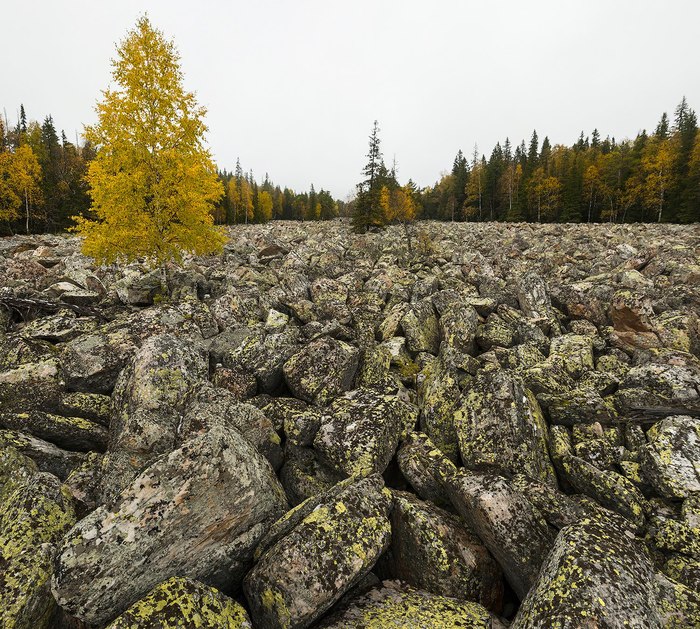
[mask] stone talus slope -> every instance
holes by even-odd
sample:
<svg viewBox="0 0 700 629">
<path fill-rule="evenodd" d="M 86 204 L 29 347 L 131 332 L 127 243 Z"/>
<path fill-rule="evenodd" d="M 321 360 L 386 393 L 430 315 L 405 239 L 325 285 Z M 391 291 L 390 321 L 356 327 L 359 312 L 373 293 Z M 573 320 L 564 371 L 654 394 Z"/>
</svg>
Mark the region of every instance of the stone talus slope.
<svg viewBox="0 0 700 629">
<path fill-rule="evenodd" d="M 51 235 L 0 239 L 0 626 L 15 629 L 131 627 L 466 627 L 471 628 L 700 627 L 700 230 L 699 226 L 635 225 L 414 224 L 414 250 L 409 254 L 403 227 L 355 236 L 344 221 L 308 224 L 282 223 L 233 227 L 223 256 L 186 259 L 181 267 L 168 269 L 168 284 L 143 264 L 98 268 L 80 254 L 76 238 Z"/>
</svg>

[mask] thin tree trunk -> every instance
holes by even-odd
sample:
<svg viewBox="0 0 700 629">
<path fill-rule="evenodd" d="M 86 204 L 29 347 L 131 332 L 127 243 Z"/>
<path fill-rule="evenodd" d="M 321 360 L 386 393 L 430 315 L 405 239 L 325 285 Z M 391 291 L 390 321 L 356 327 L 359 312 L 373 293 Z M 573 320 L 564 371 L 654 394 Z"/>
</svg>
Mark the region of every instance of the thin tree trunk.
<svg viewBox="0 0 700 629">
<path fill-rule="evenodd" d="M 25 196 L 26 218 L 26 233 L 29 234 L 29 225 L 30 215 L 29 210 L 28 195 L 26 189 L 25 191 Z"/>
</svg>

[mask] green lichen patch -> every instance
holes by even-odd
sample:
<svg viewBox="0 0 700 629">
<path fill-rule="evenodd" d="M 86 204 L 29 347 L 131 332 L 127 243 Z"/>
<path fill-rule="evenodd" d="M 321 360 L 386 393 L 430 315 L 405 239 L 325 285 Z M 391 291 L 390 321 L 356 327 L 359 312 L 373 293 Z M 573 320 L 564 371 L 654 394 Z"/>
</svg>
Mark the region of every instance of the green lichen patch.
<svg viewBox="0 0 700 629">
<path fill-rule="evenodd" d="M 396 582 L 385 581 L 378 587 L 350 601 L 346 609 L 330 618 L 322 627 L 326 629 L 386 629 L 393 628 L 430 629 L 500 629 L 504 626 L 483 607 L 477 603 L 441 596 Z"/>
<path fill-rule="evenodd" d="M 108 626 L 108 629 L 187 629 L 250 629 L 252 625 L 245 609 L 239 604 L 215 589 L 190 579 L 174 577 L 157 586 L 141 600 L 135 603 Z"/>
<path fill-rule="evenodd" d="M 49 626 L 50 618 L 56 603 L 49 589 L 53 566 L 52 562 L 55 545 L 75 521 L 71 498 L 66 488 L 51 474 L 36 473 L 29 479 L 6 485 L 0 505 L 0 626 L 6 629 L 44 628 Z"/>
</svg>

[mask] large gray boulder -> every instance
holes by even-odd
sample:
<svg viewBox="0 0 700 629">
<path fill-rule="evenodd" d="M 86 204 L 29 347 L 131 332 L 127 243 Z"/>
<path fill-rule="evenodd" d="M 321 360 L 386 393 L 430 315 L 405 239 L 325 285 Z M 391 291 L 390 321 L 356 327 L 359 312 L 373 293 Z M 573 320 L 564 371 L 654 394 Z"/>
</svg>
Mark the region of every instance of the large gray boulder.
<svg viewBox="0 0 700 629">
<path fill-rule="evenodd" d="M 283 371 L 286 383 L 295 397 L 310 403 L 323 406 L 339 395 L 351 389 L 359 360 L 359 350 L 348 343 L 331 338 L 321 338 L 311 342 L 289 358 L 284 364 Z"/>
<path fill-rule="evenodd" d="M 462 629 L 505 629 L 505 625 L 479 604 L 461 599 L 444 597 L 431 592 L 414 588 L 398 581 L 384 581 L 380 585 L 365 593 L 353 598 L 320 626 L 324 629 L 363 629 L 371 627 L 381 628 L 440 629 L 455 627 Z"/>
<path fill-rule="evenodd" d="M 654 586 L 654 573 L 649 556 L 642 543 L 635 539 L 634 533 L 619 519 L 587 519 L 562 529 L 545 561 L 535 583 L 520 608 L 511 629 L 539 629 L 543 627 L 560 627 L 564 629 L 585 626 L 615 629 L 630 628 L 649 629 L 663 626 L 657 607 Z"/>
<path fill-rule="evenodd" d="M 173 577 L 155 587 L 147 596 L 135 603 L 108 626 L 108 629 L 132 629 L 136 627 L 176 627 L 184 629 L 188 627 L 208 627 L 226 629 L 252 629 L 247 612 L 241 605 L 214 588 L 190 579 Z"/>
<path fill-rule="evenodd" d="M 402 401 L 394 395 L 385 395 L 373 389 L 357 389 L 338 398 L 325 410 L 319 430 L 314 440 L 314 447 L 322 457 L 336 470 L 347 475 L 381 473 L 386 469 L 397 448 L 400 439 L 417 421 L 417 409 L 412 405 Z"/>
<path fill-rule="evenodd" d="M 186 407 L 187 399 L 195 390 L 197 384 L 207 378 L 207 364 L 197 348 L 170 334 L 152 336 L 141 346 L 131 362 L 121 374 L 113 395 L 113 413 L 110 427 L 109 456 L 103 485 L 105 496 L 112 497 L 117 494 L 151 461 L 159 455 L 167 453 L 176 447 L 179 427 Z"/>
<path fill-rule="evenodd" d="M 483 544 L 466 526 L 460 518 L 416 497 L 409 493 L 395 491 L 393 507 L 391 514 L 392 532 L 392 542 L 389 554 L 389 562 L 393 576 L 414 586 L 440 595 L 474 601 L 493 611 L 499 611 L 502 603 L 503 586 L 502 575 L 500 568 Z"/>
<path fill-rule="evenodd" d="M 535 582 L 543 560 L 553 545 L 554 536 L 540 512 L 519 492 L 510 486 L 506 479 L 494 474 L 478 474 L 460 471 L 447 479 L 446 489 L 454 507 L 499 563 L 507 580 L 519 598 L 523 598 Z"/>
<path fill-rule="evenodd" d="M 461 405 L 454 417 L 462 461 L 468 469 L 489 469 L 509 475 L 521 473 L 537 481 L 557 486 L 556 474 L 549 458 L 547 443 L 548 429 L 537 400 L 525 386 L 521 378 L 511 372 L 499 370 L 481 371 L 465 392 Z"/>
<path fill-rule="evenodd" d="M 117 498 L 111 507 L 101 506 L 81 521 L 66 535 L 57 561 L 53 589 L 57 601 L 67 612 L 91 624 L 108 622 L 162 581 L 176 575 L 188 577 L 219 588 L 236 588 L 248 566 L 256 544 L 269 525 L 285 511 L 287 506 L 283 491 L 267 461 L 235 430 L 215 426 L 210 431 L 187 442 L 180 448 L 157 460 L 140 474 Z"/>
<path fill-rule="evenodd" d="M 392 501 L 380 477 L 375 475 L 352 484 L 329 500 L 320 504 L 285 536 L 267 550 L 244 580 L 244 590 L 255 625 L 268 628 L 307 627 L 315 621 L 368 573 L 390 543 L 391 529 L 388 515 Z"/>
<path fill-rule="evenodd" d="M 641 449 L 642 468 L 647 479 L 660 494 L 669 498 L 685 498 L 694 493 L 700 492 L 700 418 L 678 415 L 663 419 L 647 431 L 648 445 Z"/>
<path fill-rule="evenodd" d="M 65 533 L 75 523 L 75 515 L 70 495 L 57 478 L 50 474 L 39 472 L 34 464 L 11 447 L 0 447 L 0 626 L 9 628 L 49 629 L 56 604 L 50 589 L 50 584 L 56 547 Z"/>
</svg>

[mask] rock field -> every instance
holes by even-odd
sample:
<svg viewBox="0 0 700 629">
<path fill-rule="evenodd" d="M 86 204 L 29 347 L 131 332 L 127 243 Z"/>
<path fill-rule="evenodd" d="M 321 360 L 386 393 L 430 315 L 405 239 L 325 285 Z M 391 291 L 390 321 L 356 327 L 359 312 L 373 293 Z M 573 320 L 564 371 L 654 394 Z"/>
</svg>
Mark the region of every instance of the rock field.
<svg viewBox="0 0 700 629">
<path fill-rule="evenodd" d="M 0 239 L 0 625 L 3 629 L 218 627 L 428 628 L 499 629 L 700 627 L 700 225 L 542 225 L 417 223 L 410 253 L 402 227 L 356 236 L 342 220 L 322 223 L 274 223 L 233 228 L 223 256 L 190 259 L 165 275 L 139 264 L 98 268 L 80 253 L 75 236 L 17 236 Z"/>
</svg>

